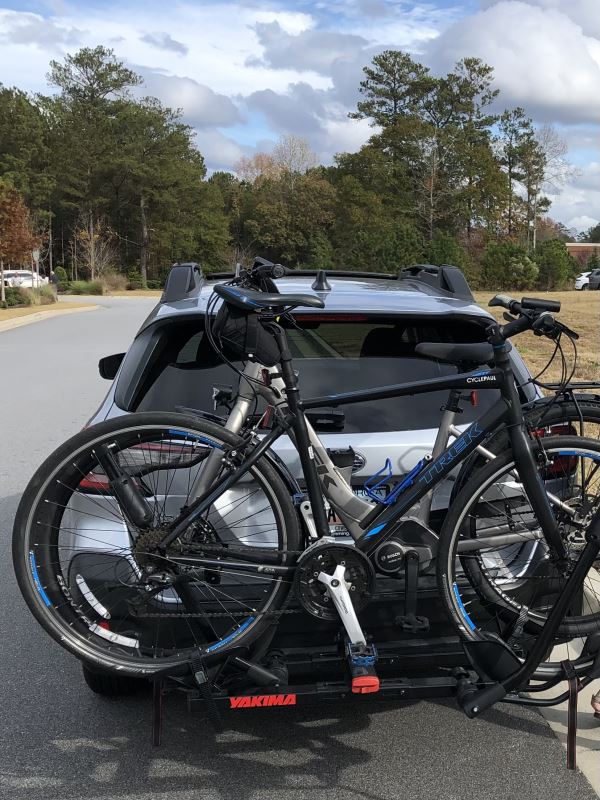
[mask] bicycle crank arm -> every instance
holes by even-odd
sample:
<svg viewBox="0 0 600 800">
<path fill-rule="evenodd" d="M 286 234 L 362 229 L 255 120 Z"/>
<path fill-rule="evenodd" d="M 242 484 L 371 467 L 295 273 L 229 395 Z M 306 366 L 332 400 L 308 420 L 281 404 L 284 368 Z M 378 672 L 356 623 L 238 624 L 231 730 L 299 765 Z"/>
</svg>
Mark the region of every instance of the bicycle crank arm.
<svg viewBox="0 0 600 800">
<path fill-rule="evenodd" d="M 343 624 L 351 644 L 355 644 L 366 645 L 366 640 L 354 609 L 348 588 L 345 578 L 346 566 L 340 563 L 336 568 L 333 575 L 322 572 L 318 574 L 318 580 L 326 586 L 329 594 L 336 608 Z"/>
</svg>

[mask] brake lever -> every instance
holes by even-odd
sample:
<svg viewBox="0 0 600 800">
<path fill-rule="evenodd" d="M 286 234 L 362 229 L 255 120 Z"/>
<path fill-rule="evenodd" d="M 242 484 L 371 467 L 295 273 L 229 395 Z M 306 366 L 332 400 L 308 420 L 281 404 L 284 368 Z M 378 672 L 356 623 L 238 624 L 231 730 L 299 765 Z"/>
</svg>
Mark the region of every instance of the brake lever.
<svg viewBox="0 0 600 800">
<path fill-rule="evenodd" d="M 565 334 L 570 338 L 574 340 L 578 340 L 581 336 L 579 334 L 571 329 L 562 322 L 556 321 L 556 323 Z"/>
<path fill-rule="evenodd" d="M 505 311 L 504 313 L 503 311 L 503 319 L 508 322 L 513 322 L 517 320 L 517 317 L 514 316 Z"/>
</svg>

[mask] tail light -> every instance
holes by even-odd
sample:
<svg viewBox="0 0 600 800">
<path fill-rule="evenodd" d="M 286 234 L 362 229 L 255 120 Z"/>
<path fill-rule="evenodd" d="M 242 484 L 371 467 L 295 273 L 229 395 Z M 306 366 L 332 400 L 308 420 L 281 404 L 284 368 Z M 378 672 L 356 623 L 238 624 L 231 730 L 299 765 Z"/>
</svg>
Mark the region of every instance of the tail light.
<svg viewBox="0 0 600 800">
<path fill-rule="evenodd" d="M 545 467 L 542 472 L 542 477 L 545 479 L 564 477 L 573 473 L 576 469 L 578 460 L 576 456 L 555 456 L 551 464 Z M 550 436 L 563 435 L 576 435 L 576 431 L 573 425 L 569 423 L 555 425 L 533 430 L 533 435 L 539 438 Z"/>
<path fill-rule="evenodd" d="M 143 466 L 152 463 L 158 466 L 162 460 L 169 461 L 173 455 L 181 455 L 181 450 L 182 442 L 180 441 L 176 444 L 170 441 L 161 442 L 150 442 L 133 445 L 126 450 L 130 454 L 127 465 L 130 467 L 135 466 L 135 461 L 132 455 L 132 451 L 136 451 L 140 452 L 140 457 L 139 466 Z M 90 472 L 80 481 L 78 489 L 89 494 L 96 493 L 110 493 L 109 481 L 103 471 L 99 467 Z M 159 455 L 150 462 L 142 455 L 146 452 L 154 453 Z"/>
</svg>

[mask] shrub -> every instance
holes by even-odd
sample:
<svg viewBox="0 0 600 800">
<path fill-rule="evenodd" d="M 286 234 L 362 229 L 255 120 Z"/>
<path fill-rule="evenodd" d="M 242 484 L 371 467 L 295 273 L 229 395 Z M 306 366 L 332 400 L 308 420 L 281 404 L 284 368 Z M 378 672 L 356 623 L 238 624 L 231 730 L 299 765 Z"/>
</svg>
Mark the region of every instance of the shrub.
<svg viewBox="0 0 600 800">
<path fill-rule="evenodd" d="M 160 280 L 148 280 L 146 285 L 148 289 L 155 290 L 162 290 L 164 285 L 164 281 Z"/>
<path fill-rule="evenodd" d="M 5 292 L 5 302 L 3 305 L 4 308 L 19 306 L 28 306 L 32 304 L 32 296 L 27 292 L 29 291 L 20 288 L 6 287 Z"/>
<path fill-rule="evenodd" d="M 57 291 L 62 293 L 67 292 L 70 288 L 70 282 L 68 278 L 66 270 L 61 266 L 57 266 L 54 271 L 58 278 Z"/>
<path fill-rule="evenodd" d="M 102 281 L 107 291 L 122 291 L 128 288 L 128 280 L 126 276 L 120 273 L 109 271 L 103 275 Z"/>
<path fill-rule="evenodd" d="M 38 298 L 38 302 L 42 305 L 52 304 L 57 302 L 57 298 L 53 288 L 51 285 L 43 285 L 37 290 L 33 290 Z"/>
<path fill-rule="evenodd" d="M 127 289 L 132 290 L 144 288 L 144 283 L 141 275 L 136 269 L 130 269 L 127 274 Z"/>
<path fill-rule="evenodd" d="M 104 287 L 101 281 L 71 281 L 70 293 L 76 295 L 102 295 L 104 292 Z"/>
<path fill-rule="evenodd" d="M 579 271 L 579 264 L 569 253 L 565 245 L 564 241 L 556 239 L 544 242 L 536 249 L 535 259 L 539 267 L 539 277 L 538 288 L 546 290 L 554 290 L 564 288 Z"/>
<path fill-rule="evenodd" d="M 485 288 L 494 291 L 504 291 L 512 289 L 527 289 L 534 288 L 538 274 L 537 265 L 527 257 L 526 250 L 513 242 L 505 241 L 503 242 L 491 242 L 486 246 L 482 263 L 482 282 Z"/>
<path fill-rule="evenodd" d="M 586 271 L 592 271 L 600 268 L 600 259 L 597 251 L 595 251 L 588 259 L 585 267 Z"/>
</svg>

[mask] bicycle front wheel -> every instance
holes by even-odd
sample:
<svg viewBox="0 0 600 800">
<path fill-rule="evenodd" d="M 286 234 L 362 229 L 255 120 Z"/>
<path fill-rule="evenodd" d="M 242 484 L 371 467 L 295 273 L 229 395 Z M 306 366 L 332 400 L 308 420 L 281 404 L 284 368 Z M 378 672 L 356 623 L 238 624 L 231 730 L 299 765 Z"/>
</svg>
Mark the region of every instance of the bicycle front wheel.
<svg viewBox="0 0 600 800">
<path fill-rule="evenodd" d="M 113 419 L 80 432 L 51 455 L 32 478 L 19 505 L 13 532 L 13 562 L 20 589 L 38 622 L 61 645 L 87 663 L 105 670 L 140 676 L 188 661 L 192 652 L 226 652 L 230 647 L 253 643 L 273 621 L 289 590 L 290 580 L 277 574 L 240 572 L 228 567 L 228 562 L 254 560 L 277 566 L 288 566 L 301 540 L 296 513 L 287 486 L 264 457 L 237 484 L 220 496 L 167 550 L 156 548 L 170 524 L 195 498 L 195 489 L 212 454 L 221 459 L 220 476 L 229 470 L 227 455 L 242 446 L 241 438 L 210 422 L 175 414 L 144 413 Z M 151 522 L 138 530 L 113 489 L 98 454 L 107 450 L 123 475 L 133 481 L 151 513 Z M 210 569 L 198 566 L 197 559 L 204 557 L 214 561 Z"/>
<path fill-rule="evenodd" d="M 475 473 L 453 502 L 441 531 L 437 565 L 440 593 L 452 618 L 467 639 L 476 640 L 492 633 L 507 641 L 516 652 L 526 656 L 585 546 L 585 534 L 591 518 L 600 505 L 600 442 L 579 437 L 559 436 L 542 439 L 536 446 L 539 475 L 546 488 L 568 552 L 568 566 L 561 566 L 550 552 L 521 481 L 511 452 L 496 458 Z M 587 635 L 600 629 L 600 564 L 595 564 L 588 572 L 577 600 L 568 611 L 558 632 L 559 638 L 570 639 Z"/>
</svg>

